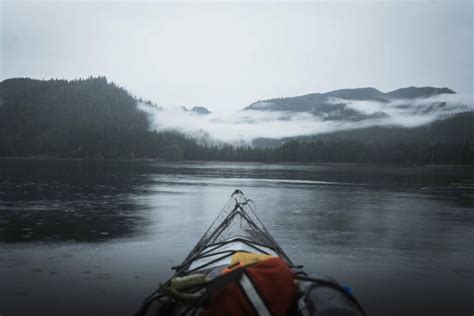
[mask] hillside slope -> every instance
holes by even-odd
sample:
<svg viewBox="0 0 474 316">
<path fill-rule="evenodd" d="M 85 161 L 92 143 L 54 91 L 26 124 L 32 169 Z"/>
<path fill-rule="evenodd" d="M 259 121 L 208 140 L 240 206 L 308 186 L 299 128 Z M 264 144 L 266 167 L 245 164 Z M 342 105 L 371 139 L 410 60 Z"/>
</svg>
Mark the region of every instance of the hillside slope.
<svg viewBox="0 0 474 316">
<path fill-rule="evenodd" d="M 6 80 L 0 83 L 0 156 L 24 156 L 47 155 L 73 157 L 99 158 L 104 157 L 109 158 L 152 157 L 173 155 L 173 143 L 185 141 L 182 136 L 170 133 L 164 134 L 150 131 L 147 115 L 137 109 L 136 100 L 126 90 L 108 81 L 103 77 L 70 81 L 62 80 L 37 80 L 22 78 Z"/>
<path fill-rule="evenodd" d="M 376 145 L 386 145 L 403 143 L 410 144 L 433 144 L 437 143 L 450 144 L 455 144 L 474 143 L 474 112 L 467 112 L 453 115 L 442 120 L 436 121 L 426 125 L 411 128 L 407 128 L 398 126 L 374 126 L 314 135 L 280 139 L 268 139 L 262 138 L 253 140 L 253 145 L 261 148 L 266 147 L 275 147 L 292 140 L 308 142 L 315 142 L 319 141 L 330 142 L 357 142 Z"/>
</svg>

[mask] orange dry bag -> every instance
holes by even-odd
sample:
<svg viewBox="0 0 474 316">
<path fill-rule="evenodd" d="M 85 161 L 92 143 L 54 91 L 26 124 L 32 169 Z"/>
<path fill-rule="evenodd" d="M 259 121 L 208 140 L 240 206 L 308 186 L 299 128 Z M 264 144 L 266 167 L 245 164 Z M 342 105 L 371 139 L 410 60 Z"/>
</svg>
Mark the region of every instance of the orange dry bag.
<svg viewBox="0 0 474 316">
<path fill-rule="evenodd" d="M 233 316 L 242 315 L 265 315 L 282 316 L 287 315 L 290 310 L 295 303 L 297 294 L 297 290 L 294 279 L 294 276 L 287 263 L 281 258 L 276 257 L 247 266 L 237 268 L 215 279 L 214 285 L 209 288 L 210 293 L 208 293 L 210 298 L 203 314 L 207 316 L 224 315 L 229 315 Z"/>
</svg>

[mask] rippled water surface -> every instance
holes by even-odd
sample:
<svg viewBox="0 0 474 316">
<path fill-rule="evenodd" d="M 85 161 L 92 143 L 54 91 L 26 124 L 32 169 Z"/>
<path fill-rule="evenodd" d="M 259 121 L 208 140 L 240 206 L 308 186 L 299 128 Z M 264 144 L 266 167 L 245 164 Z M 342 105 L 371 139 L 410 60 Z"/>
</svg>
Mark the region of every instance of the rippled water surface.
<svg viewBox="0 0 474 316">
<path fill-rule="evenodd" d="M 474 311 L 474 194 L 473 169 L 468 167 L 382 167 L 351 165 L 277 165 L 242 163 L 170 163 L 137 161 L 23 160 L 0 160 L 0 312 L 1 316 L 18 315 L 132 315 L 139 307 L 142 299 L 172 274 L 170 267 L 181 262 L 237 187 L 256 202 L 258 216 L 295 263 L 305 265 L 307 271 L 325 273 L 354 288 L 354 292 L 370 315 L 471 315 Z"/>
</svg>

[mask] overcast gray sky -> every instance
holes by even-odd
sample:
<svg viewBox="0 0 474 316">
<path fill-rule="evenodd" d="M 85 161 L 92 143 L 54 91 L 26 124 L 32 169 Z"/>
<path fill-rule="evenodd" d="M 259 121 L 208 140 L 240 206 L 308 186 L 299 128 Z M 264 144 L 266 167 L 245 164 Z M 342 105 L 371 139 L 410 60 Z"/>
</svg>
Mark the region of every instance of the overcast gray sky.
<svg viewBox="0 0 474 316">
<path fill-rule="evenodd" d="M 460 2 L 446 1 L 377 2 L 373 1 L 290 3 L 217 3 L 109 2 L 20 2 L 1 0 L 1 79 L 19 77 L 71 79 L 93 75 L 104 75 L 139 97 L 150 99 L 162 105 L 200 105 L 219 111 L 240 109 L 256 100 L 348 88 L 372 86 L 384 91 L 412 85 L 448 87 L 463 93 L 473 93 L 473 1 Z"/>
</svg>

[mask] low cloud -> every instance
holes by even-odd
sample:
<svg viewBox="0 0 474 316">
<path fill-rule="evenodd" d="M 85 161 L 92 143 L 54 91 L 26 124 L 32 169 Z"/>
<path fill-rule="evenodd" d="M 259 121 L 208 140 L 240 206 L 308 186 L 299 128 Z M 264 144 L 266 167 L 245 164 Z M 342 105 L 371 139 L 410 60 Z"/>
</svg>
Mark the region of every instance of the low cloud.
<svg viewBox="0 0 474 316">
<path fill-rule="evenodd" d="M 421 126 L 457 113 L 472 111 L 474 110 L 473 96 L 466 94 L 442 94 L 431 97 L 414 99 L 398 99 L 387 102 L 370 101 L 348 100 L 333 99 L 331 102 L 335 103 L 345 103 L 347 108 L 366 114 L 382 113 L 385 117 L 381 120 L 377 120 L 369 121 L 369 125 L 392 125 L 407 127 L 414 127 Z"/>
<path fill-rule="evenodd" d="M 149 114 L 151 120 L 152 128 L 159 131 L 170 130 L 179 131 L 189 136 L 199 139 L 213 140 L 217 142 L 241 143 L 249 143 L 256 138 L 282 138 L 318 134 L 364 127 L 389 125 L 393 126 L 414 127 L 427 124 L 451 115 L 474 110 L 472 95 L 452 94 L 444 94 L 433 97 L 407 100 L 401 99 L 386 102 L 331 99 L 328 103 L 339 104 L 344 103 L 346 108 L 362 114 L 363 119 L 358 120 L 328 119 L 327 116 L 308 112 L 281 112 L 271 111 L 245 110 L 229 113 L 213 113 L 206 115 L 199 114 L 176 107 L 160 109 L 143 103 L 139 103 L 139 108 Z"/>
</svg>

